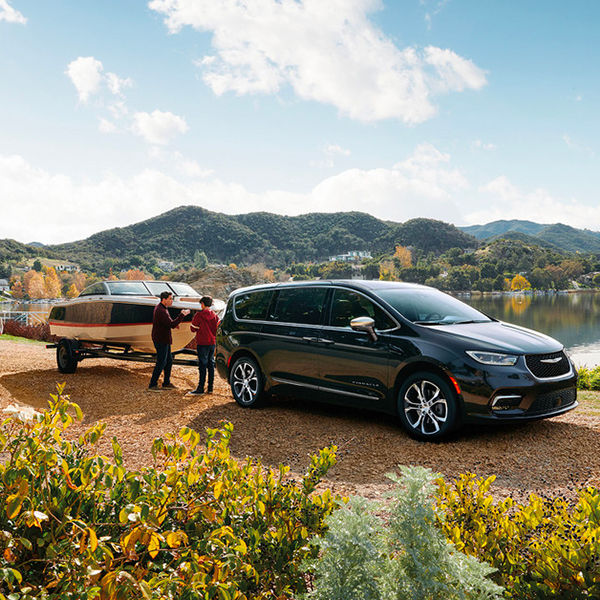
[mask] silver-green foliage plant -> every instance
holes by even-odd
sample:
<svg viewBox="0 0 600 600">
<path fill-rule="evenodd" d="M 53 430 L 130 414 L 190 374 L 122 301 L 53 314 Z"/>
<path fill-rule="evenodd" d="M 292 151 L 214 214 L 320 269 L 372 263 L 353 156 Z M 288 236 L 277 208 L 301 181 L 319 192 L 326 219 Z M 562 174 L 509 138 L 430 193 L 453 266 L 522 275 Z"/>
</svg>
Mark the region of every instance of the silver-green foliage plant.
<svg viewBox="0 0 600 600">
<path fill-rule="evenodd" d="M 320 551 L 320 557 L 309 565 L 315 577 L 313 589 L 306 597 L 315 600 L 489 600 L 502 597 L 503 589 L 488 578 L 495 570 L 488 565 L 458 551 L 437 527 L 433 499 L 434 481 L 439 476 L 422 467 L 401 467 L 401 475 L 389 474 L 389 478 L 397 484 L 390 496 L 391 502 L 384 506 L 377 506 L 361 498 L 354 498 L 327 518 L 328 533 L 314 541 Z"/>
</svg>

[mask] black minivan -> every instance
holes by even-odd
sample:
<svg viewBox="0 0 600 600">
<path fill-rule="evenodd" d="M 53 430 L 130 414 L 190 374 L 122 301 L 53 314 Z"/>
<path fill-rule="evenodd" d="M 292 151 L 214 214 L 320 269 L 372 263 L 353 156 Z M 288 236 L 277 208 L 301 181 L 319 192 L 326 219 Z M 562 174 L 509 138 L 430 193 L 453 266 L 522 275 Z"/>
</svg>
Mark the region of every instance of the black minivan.
<svg viewBox="0 0 600 600">
<path fill-rule="evenodd" d="M 545 335 L 491 318 L 451 296 L 429 287 L 416 284 L 383 281 L 327 280 L 260 285 L 236 290 L 231 294 L 217 335 L 216 366 L 221 376 L 228 379 L 235 399 L 242 407 L 257 407 L 271 391 L 372 409 L 398 415 L 404 427 L 414 437 L 433 440 L 445 436 L 466 421 L 502 422 L 529 420 L 558 415 L 576 407 L 576 369 L 560 343 Z"/>
</svg>

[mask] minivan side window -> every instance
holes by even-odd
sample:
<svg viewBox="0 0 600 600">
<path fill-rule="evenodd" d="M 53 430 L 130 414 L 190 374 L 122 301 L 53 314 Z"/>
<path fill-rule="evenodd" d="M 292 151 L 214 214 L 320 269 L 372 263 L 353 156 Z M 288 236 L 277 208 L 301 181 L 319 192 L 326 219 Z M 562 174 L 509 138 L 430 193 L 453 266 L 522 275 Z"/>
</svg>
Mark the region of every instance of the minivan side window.
<svg viewBox="0 0 600 600">
<path fill-rule="evenodd" d="M 321 318 L 327 292 L 326 287 L 301 287 L 297 288 L 290 288 L 280 289 L 276 306 L 270 320 L 281 322 L 315 325 L 321 324 Z"/>
<path fill-rule="evenodd" d="M 258 291 L 241 294 L 236 297 L 234 301 L 234 306 L 235 314 L 238 319 L 251 320 L 265 320 L 273 292 L 272 290 L 266 290 L 262 291 Z"/>
<path fill-rule="evenodd" d="M 336 289 L 333 296 L 330 323 L 331 326 L 338 327 L 345 327 L 350 329 L 350 321 L 357 317 L 366 316 L 375 320 L 375 329 L 380 330 L 393 329 L 396 325 L 388 315 L 380 308 L 361 294 L 348 290 Z"/>
</svg>

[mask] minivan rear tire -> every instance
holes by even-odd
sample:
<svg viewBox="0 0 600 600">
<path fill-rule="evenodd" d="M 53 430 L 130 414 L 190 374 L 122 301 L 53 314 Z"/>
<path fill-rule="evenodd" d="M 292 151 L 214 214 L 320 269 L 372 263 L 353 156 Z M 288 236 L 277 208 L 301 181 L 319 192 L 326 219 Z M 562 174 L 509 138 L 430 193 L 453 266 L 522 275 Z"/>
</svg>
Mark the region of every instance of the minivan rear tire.
<svg viewBox="0 0 600 600">
<path fill-rule="evenodd" d="M 459 423 L 459 413 L 458 402 L 455 394 L 445 379 L 434 373 L 426 371 L 420 371 L 409 376 L 400 387 L 398 395 L 398 414 L 403 426 L 411 437 L 422 440 L 433 441 L 442 439 L 455 430 Z"/>
<path fill-rule="evenodd" d="M 236 360 L 230 372 L 229 381 L 233 397 L 238 404 L 245 408 L 255 408 L 262 405 L 265 398 L 264 383 L 264 379 L 260 369 L 256 361 L 249 356 L 243 356 Z"/>
</svg>

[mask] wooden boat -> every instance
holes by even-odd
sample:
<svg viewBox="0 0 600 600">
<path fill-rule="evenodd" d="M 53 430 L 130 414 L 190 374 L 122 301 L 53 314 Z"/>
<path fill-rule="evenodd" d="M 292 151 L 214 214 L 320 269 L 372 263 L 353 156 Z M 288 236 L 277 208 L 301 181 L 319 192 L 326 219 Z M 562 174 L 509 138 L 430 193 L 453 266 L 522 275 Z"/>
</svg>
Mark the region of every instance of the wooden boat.
<svg viewBox="0 0 600 600">
<path fill-rule="evenodd" d="M 186 283 L 166 281 L 117 280 L 113 281 L 108 280 L 96 283 L 83 290 L 77 298 L 55 304 L 50 312 L 48 321 L 51 333 L 57 337 L 84 342 L 120 347 L 141 352 L 156 352 L 151 337 L 153 313 L 161 292 L 168 291 L 173 292 L 174 302 L 168 310 L 174 319 L 181 310 L 188 308 L 191 312 L 178 327 L 172 330 L 173 343 L 172 350 L 176 351 L 185 347 L 193 338 L 193 332 L 189 329 L 194 312 L 200 310 L 200 301 L 201 295 Z M 213 309 L 218 314 L 224 310 L 226 304 L 220 300 L 213 300 Z"/>
</svg>

